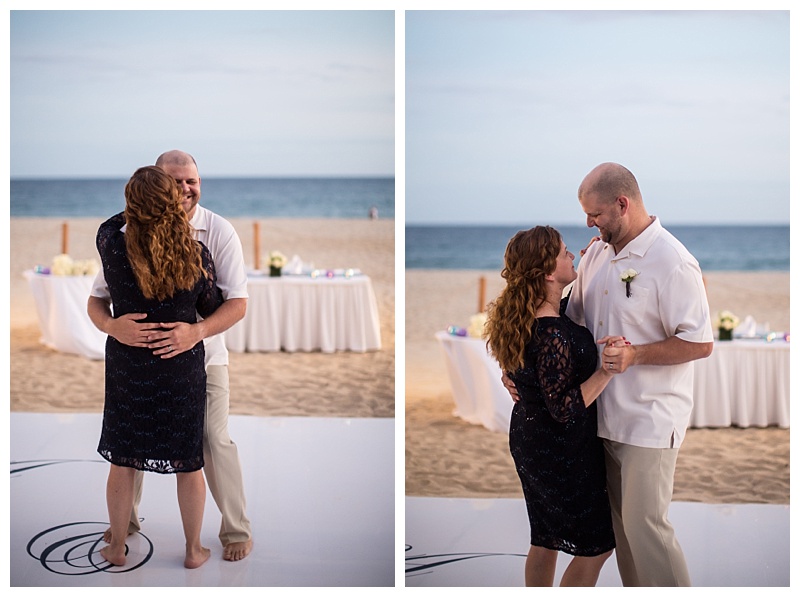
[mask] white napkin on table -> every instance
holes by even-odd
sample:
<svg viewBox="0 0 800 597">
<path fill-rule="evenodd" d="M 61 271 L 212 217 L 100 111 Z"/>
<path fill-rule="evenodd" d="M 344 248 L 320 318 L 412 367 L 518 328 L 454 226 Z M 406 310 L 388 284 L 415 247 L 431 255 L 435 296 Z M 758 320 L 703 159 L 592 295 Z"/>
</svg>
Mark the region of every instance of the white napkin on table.
<svg viewBox="0 0 800 597">
<path fill-rule="evenodd" d="M 292 257 L 283 268 L 283 272 L 287 274 L 294 274 L 299 275 L 314 269 L 313 263 L 306 263 L 296 254 L 292 256 Z"/>
<path fill-rule="evenodd" d="M 753 316 L 749 315 L 740 323 L 740 325 L 734 329 L 734 336 L 750 337 L 755 336 L 757 331 L 757 324 Z"/>
</svg>

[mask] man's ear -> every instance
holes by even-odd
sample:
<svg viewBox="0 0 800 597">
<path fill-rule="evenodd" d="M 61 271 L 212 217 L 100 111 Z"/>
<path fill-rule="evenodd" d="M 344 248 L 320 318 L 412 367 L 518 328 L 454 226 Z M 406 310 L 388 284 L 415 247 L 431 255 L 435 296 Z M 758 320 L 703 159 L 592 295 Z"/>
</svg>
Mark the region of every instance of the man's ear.
<svg viewBox="0 0 800 597">
<path fill-rule="evenodd" d="M 617 197 L 616 202 L 620 209 L 620 215 L 625 215 L 627 212 L 630 205 L 630 200 L 626 195 L 622 195 Z"/>
</svg>

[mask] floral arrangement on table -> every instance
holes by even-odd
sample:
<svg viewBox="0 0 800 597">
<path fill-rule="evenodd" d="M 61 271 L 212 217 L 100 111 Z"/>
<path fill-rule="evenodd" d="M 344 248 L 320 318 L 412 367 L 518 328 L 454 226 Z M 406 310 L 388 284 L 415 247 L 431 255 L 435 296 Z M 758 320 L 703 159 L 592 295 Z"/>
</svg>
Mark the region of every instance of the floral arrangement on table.
<svg viewBox="0 0 800 597">
<path fill-rule="evenodd" d="M 269 266 L 270 272 L 270 276 L 276 277 L 281 275 L 281 270 L 287 263 L 287 259 L 285 255 L 278 251 L 270 251 L 267 256 L 266 260 Z"/>
<path fill-rule="evenodd" d="M 468 335 L 473 338 L 483 338 L 484 334 L 484 330 L 487 318 L 486 313 L 482 312 L 471 316 L 468 330 Z"/>
<path fill-rule="evenodd" d="M 470 322 L 468 328 L 452 325 L 447 328 L 448 334 L 455 336 L 477 338 L 479 339 L 484 337 L 484 330 L 487 318 L 486 313 L 481 312 L 470 317 Z"/>
<path fill-rule="evenodd" d="M 727 310 L 723 310 L 716 315 L 714 322 L 714 326 L 719 330 L 719 340 L 732 340 L 734 329 L 739 326 L 740 322 L 739 318 L 733 313 Z"/>
<path fill-rule="evenodd" d="M 49 273 L 58 276 L 92 276 L 96 275 L 100 267 L 97 259 L 77 260 L 73 260 L 68 254 L 59 254 L 53 259 Z"/>
</svg>

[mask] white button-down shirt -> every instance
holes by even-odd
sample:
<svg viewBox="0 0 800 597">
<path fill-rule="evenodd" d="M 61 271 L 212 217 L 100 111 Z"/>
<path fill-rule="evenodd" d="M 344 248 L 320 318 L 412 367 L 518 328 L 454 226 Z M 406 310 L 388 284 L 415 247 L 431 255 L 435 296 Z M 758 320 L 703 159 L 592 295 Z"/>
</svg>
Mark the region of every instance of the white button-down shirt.
<svg viewBox="0 0 800 597">
<path fill-rule="evenodd" d="M 657 218 L 617 255 L 612 246 L 601 242 L 594 243 L 582 258 L 566 313 L 575 323 L 585 324 L 597 340 L 607 335 L 621 335 L 633 344 L 650 344 L 675 336 L 687 342 L 713 342 L 713 337 L 708 304 L 699 264 L 680 242 L 664 229 Z M 657 448 L 679 447 L 683 440 L 693 406 L 693 362 L 676 365 L 637 365 L 614 377 L 598 399 L 598 436 L 637 446 Z M 626 284 L 621 280 L 622 272 L 633 268 L 637 273 L 630 285 L 630 296 L 626 296 Z M 597 348 L 602 354 L 603 344 Z"/>
</svg>

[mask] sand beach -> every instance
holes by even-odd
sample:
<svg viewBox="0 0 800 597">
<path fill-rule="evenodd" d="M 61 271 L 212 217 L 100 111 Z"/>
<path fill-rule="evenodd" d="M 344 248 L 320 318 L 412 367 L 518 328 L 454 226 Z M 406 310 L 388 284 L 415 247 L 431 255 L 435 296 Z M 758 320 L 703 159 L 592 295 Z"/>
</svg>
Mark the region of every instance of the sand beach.
<svg viewBox="0 0 800 597">
<path fill-rule="evenodd" d="M 487 301 L 501 292 L 503 281 L 497 271 L 408 270 L 405 277 L 406 329 L 405 424 L 406 495 L 417 496 L 470 497 L 522 497 L 519 481 L 508 451 L 508 436 L 464 421 L 452 415 L 454 404 L 441 349 L 434 338 L 435 333 L 451 325 L 468 326 L 469 318 L 479 310 L 479 279 L 485 277 Z M 679 455 L 673 500 L 712 503 L 789 503 L 789 429 L 774 428 L 690 429 Z M 742 318 L 750 314 L 759 322 L 769 322 L 772 330 L 789 330 L 789 272 L 705 272 L 710 311 L 731 310 Z"/>
<path fill-rule="evenodd" d="M 267 416 L 395 417 L 395 222 L 391 220 L 259 220 L 261 253 L 274 249 L 313 262 L 319 267 L 358 267 L 371 278 L 380 311 L 382 350 L 368 353 L 231 353 L 231 414 Z M 398 401 L 397 434 L 405 423 L 405 494 L 419 496 L 484 497 L 520 497 L 519 483 L 507 450 L 507 436 L 453 417 L 453 401 L 442 355 L 433 334 L 451 324 L 466 325 L 478 308 L 478 280 L 485 276 L 487 301 L 503 287 L 498 271 L 405 271 L 405 337 L 398 349 L 405 353 L 404 394 Z M 56 352 L 41 345 L 37 317 L 23 272 L 37 264 L 48 265 L 61 248 L 62 218 L 12 218 L 10 222 L 10 410 L 36 412 L 102 412 L 104 362 Z M 690 429 L 680 455 L 674 493 L 675 500 L 714 503 L 789 503 L 789 429 Z M 725 309 L 769 323 L 773 330 L 789 330 L 789 272 L 705 272 L 711 311 Z M 96 258 L 93 238 L 100 219 L 68 219 L 69 254 L 76 259 Z M 252 264 L 254 249 L 253 220 L 232 220 L 241 238 L 246 260 Z"/>
<path fill-rule="evenodd" d="M 297 219 L 263 220 L 231 219 L 242 241 L 246 263 L 252 267 L 255 257 L 254 221 L 259 223 L 259 256 L 276 249 L 291 258 L 295 254 L 321 268 L 357 268 L 370 277 L 378 303 L 381 326 L 381 350 L 364 353 L 339 352 L 330 355 L 318 352 L 230 353 L 231 414 L 268 416 L 395 417 L 395 399 L 395 303 L 394 220 L 366 220 Z M 68 252 L 73 259 L 99 259 L 94 244 L 95 233 L 102 219 L 12 218 L 10 222 L 10 406 L 12 411 L 41 412 L 101 412 L 103 403 L 104 363 L 69 354 L 59 353 L 41 345 L 37 316 L 30 290 L 21 273 L 37 264 L 49 265 L 62 248 L 62 223 L 67 222 Z"/>
</svg>

